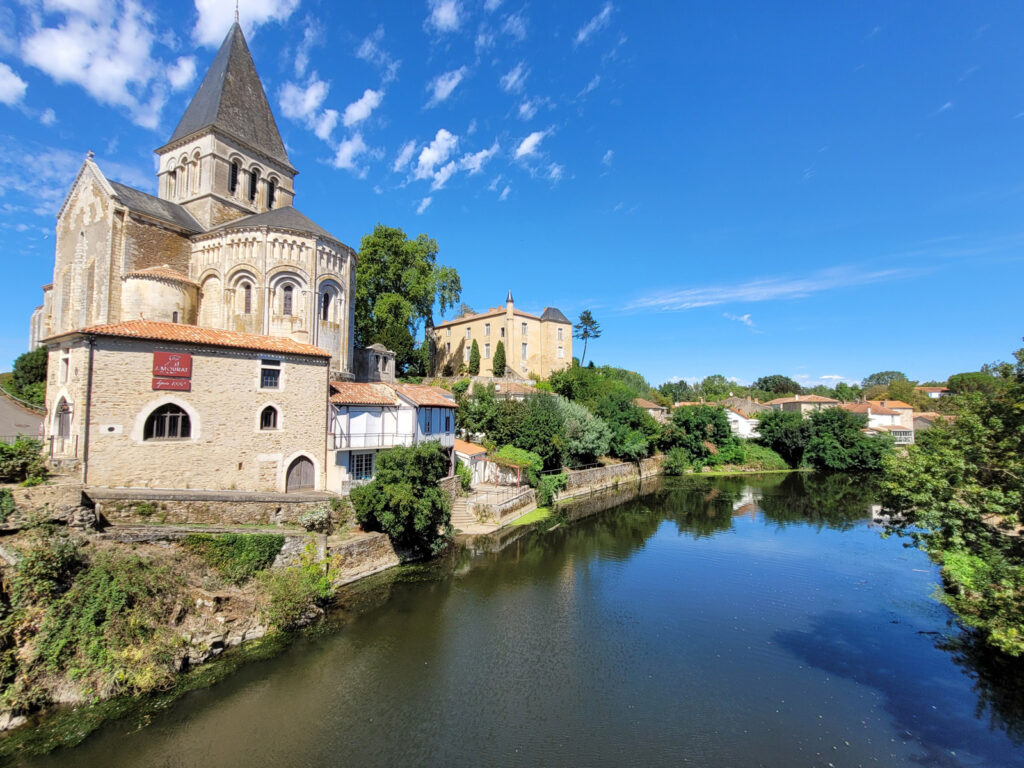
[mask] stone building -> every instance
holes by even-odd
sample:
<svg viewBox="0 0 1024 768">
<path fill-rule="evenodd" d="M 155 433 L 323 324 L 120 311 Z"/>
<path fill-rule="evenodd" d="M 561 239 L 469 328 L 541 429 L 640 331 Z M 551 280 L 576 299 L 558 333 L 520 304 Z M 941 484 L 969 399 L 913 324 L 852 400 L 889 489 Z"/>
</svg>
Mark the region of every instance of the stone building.
<svg viewBox="0 0 1024 768">
<path fill-rule="evenodd" d="M 526 378 L 531 373 L 545 379 L 553 372 L 570 366 L 572 361 L 572 324 L 559 309 L 547 307 L 540 316 L 515 309 L 512 295 L 509 291 L 504 308 L 491 308 L 486 312 L 462 316 L 435 326 L 432 332 L 432 371 L 434 375 L 455 375 L 468 364 L 473 341 L 477 341 L 480 352 L 480 376 L 493 376 L 493 357 L 499 341 L 503 343 L 506 360 L 506 376 Z"/>
<path fill-rule="evenodd" d="M 171 323 L 136 320 L 79 329 L 48 338 L 49 358 L 47 389 L 47 448 L 54 462 L 78 465 L 85 484 L 118 487 L 286 492 L 324 489 L 326 467 L 325 424 L 330 352 L 283 337 L 264 336 Z"/>
<path fill-rule="evenodd" d="M 157 197 L 108 179 L 90 156 L 85 160 L 58 214 L 53 282 L 43 288 L 43 302 L 31 318 L 30 343 L 34 350 L 44 339 L 86 327 L 139 320 L 193 324 L 207 328 L 292 339 L 330 352 L 330 368 L 338 381 L 354 378 L 353 332 L 356 253 L 294 207 L 296 169 L 291 164 L 239 24 L 233 24 L 199 88 L 167 143 L 158 148 Z"/>
</svg>

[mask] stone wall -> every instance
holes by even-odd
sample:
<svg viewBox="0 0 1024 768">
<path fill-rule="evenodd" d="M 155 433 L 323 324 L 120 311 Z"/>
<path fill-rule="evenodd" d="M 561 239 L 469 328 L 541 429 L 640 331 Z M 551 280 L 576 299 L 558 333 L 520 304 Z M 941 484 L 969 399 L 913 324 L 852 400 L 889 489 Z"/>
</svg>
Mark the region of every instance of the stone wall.
<svg viewBox="0 0 1024 768">
<path fill-rule="evenodd" d="M 438 486 L 447 494 L 452 502 L 461 495 L 462 490 L 461 485 L 461 479 L 457 474 L 450 477 L 444 478 L 438 482 Z"/>
<path fill-rule="evenodd" d="M 504 518 L 530 505 L 536 505 L 536 495 L 534 489 L 526 489 L 520 494 L 512 498 L 494 505 L 492 509 L 499 522 Z"/>
<path fill-rule="evenodd" d="M 382 533 L 365 533 L 344 541 L 328 544 L 328 554 L 338 558 L 338 568 L 335 583 L 339 585 L 348 583 L 399 564 L 400 561 L 387 535 Z"/>
<path fill-rule="evenodd" d="M 640 464 L 632 463 L 613 464 L 584 470 L 569 470 L 565 492 L 571 492 L 584 488 L 609 485 L 617 481 L 623 482 L 659 474 L 664 457 L 660 455 L 641 460 Z"/>
<path fill-rule="evenodd" d="M 267 525 L 296 524 L 300 516 L 328 502 L 327 498 L 277 494 L 246 494 L 250 498 L 234 498 L 195 494 L 177 494 L 170 492 L 155 492 L 148 494 L 119 494 L 115 491 L 103 492 L 97 490 L 87 493 L 94 503 L 96 512 L 107 522 L 114 525 L 148 523 L 175 524 L 242 525 Z"/>
</svg>

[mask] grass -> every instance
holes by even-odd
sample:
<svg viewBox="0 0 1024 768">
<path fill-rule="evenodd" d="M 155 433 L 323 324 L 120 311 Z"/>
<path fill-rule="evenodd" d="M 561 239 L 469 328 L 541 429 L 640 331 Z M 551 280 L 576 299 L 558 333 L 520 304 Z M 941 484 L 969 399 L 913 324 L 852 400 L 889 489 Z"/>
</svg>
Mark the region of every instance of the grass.
<svg viewBox="0 0 1024 768">
<path fill-rule="evenodd" d="M 519 518 L 511 523 L 512 526 L 518 526 L 531 524 L 548 518 L 551 514 L 551 509 L 548 507 L 539 507 L 533 511 Z"/>
</svg>

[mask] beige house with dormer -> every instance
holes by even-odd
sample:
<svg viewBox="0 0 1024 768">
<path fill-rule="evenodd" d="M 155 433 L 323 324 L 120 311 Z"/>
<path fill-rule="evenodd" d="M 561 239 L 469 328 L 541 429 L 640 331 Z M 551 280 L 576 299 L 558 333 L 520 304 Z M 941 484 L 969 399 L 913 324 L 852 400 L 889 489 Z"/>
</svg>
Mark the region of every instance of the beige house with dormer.
<svg viewBox="0 0 1024 768">
<path fill-rule="evenodd" d="M 477 342 L 480 352 L 480 376 L 493 376 L 493 360 L 499 341 L 504 345 L 506 363 L 506 376 L 524 378 L 534 374 L 545 379 L 553 372 L 570 366 L 572 362 L 572 324 L 559 309 L 547 307 L 540 316 L 516 309 L 510 291 L 504 307 L 491 308 L 486 312 L 462 316 L 435 326 L 432 331 L 432 375 L 454 375 L 468 368 L 473 341 Z"/>
</svg>

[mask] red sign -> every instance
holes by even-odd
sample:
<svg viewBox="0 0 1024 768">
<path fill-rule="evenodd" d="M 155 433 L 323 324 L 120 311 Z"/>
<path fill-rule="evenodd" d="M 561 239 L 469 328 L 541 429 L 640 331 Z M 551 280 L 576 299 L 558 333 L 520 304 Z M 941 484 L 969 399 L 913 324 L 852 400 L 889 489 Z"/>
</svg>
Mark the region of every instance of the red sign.
<svg viewBox="0 0 1024 768">
<path fill-rule="evenodd" d="M 152 380 L 152 390 L 165 390 L 189 392 L 191 389 L 191 383 L 189 379 L 171 378 L 158 378 L 154 377 Z"/>
<path fill-rule="evenodd" d="M 158 377 L 190 378 L 192 370 L 191 354 L 154 351 L 153 356 L 153 376 Z"/>
</svg>

